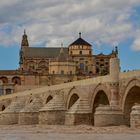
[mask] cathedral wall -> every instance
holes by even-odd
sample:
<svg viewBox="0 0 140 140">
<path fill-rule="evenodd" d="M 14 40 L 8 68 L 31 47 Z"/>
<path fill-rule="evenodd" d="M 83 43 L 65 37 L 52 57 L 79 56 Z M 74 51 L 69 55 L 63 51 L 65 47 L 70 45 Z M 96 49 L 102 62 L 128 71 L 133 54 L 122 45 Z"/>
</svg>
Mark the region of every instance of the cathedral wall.
<svg viewBox="0 0 140 140">
<path fill-rule="evenodd" d="M 25 76 L 24 79 L 24 85 L 39 85 L 39 78 L 40 77 L 36 76 L 28 75 L 30 76 Z"/>
<path fill-rule="evenodd" d="M 89 46 L 83 45 L 76 45 L 69 47 L 69 54 L 74 55 L 79 55 L 79 54 L 83 55 L 87 55 L 91 54 L 91 48 Z"/>
<path fill-rule="evenodd" d="M 60 74 L 64 75 L 69 74 L 75 74 L 75 64 L 72 62 L 51 62 L 49 68 L 49 74 Z"/>
<path fill-rule="evenodd" d="M 77 71 L 81 69 L 81 66 L 83 66 L 83 70 L 88 73 L 91 72 L 92 72 L 94 75 L 96 71 L 95 64 L 95 59 L 92 57 L 91 56 L 87 57 L 81 56 L 82 57 L 78 56 L 74 56 L 73 59 L 76 63 L 76 67 Z"/>
</svg>

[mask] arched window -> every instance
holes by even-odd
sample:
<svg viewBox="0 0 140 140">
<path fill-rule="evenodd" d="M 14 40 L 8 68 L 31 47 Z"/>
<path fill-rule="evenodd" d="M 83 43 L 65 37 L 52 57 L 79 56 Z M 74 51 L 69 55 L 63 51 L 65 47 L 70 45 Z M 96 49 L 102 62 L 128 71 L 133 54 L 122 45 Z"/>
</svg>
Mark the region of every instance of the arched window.
<svg viewBox="0 0 140 140">
<path fill-rule="evenodd" d="M 35 69 L 35 62 L 31 61 L 27 63 L 27 66 L 29 70 L 31 70 Z"/>
<path fill-rule="evenodd" d="M 40 61 L 38 65 L 38 68 L 46 68 L 46 62 L 44 61 Z"/>
<path fill-rule="evenodd" d="M 2 83 L 6 84 L 4 83 L 8 83 L 8 78 L 6 77 L 0 77 L 0 81 L 1 79 Z"/>
<path fill-rule="evenodd" d="M 13 77 L 12 79 L 12 83 L 16 84 L 17 85 L 21 85 L 21 81 L 20 77 Z"/>
</svg>

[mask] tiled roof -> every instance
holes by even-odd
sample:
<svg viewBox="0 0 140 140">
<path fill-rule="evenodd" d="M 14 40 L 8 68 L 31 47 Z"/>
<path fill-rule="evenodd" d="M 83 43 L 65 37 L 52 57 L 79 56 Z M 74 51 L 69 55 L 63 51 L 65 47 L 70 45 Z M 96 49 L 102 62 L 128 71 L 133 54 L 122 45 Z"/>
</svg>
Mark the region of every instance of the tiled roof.
<svg viewBox="0 0 140 140">
<path fill-rule="evenodd" d="M 92 46 L 92 45 L 88 43 L 88 42 L 81 38 L 79 38 L 71 44 L 69 46 L 77 45 L 81 45 Z"/>
<path fill-rule="evenodd" d="M 58 56 L 60 52 L 60 49 L 62 48 L 52 48 L 54 47 L 50 48 L 44 48 L 46 47 L 42 48 L 29 47 L 25 49 L 25 57 L 34 58 L 54 58 L 58 57 Z M 63 48 L 65 54 L 68 54 L 68 48 Z"/>
</svg>

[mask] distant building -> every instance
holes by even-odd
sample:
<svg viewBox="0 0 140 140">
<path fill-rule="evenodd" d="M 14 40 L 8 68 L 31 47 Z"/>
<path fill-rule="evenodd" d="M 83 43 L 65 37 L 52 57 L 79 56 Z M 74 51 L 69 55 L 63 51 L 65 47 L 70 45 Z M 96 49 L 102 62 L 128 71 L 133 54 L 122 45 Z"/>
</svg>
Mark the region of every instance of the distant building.
<svg viewBox="0 0 140 140">
<path fill-rule="evenodd" d="M 39 86 L 48 85 L 58 84 L 66 82 L 69 82 L 81 79 L 98 76 L 101 75 L 105 75 L 109 73 L 109 61 L 111 57 L 116 57 L 118 54 L 117 46 L 109 55 L 106 55 L 102 53 L 97 55 L 93 55 L 92 46 L 91 44 L 90 44 L 81 37 L 81 33 L 79 33 L 79 38 L 68 46 L 67 48 L 63 47 L 63 45 L 60 47 L 51 48 L 47 47 L 42 48 L 38 47 L 29 47 L 28 37 L 27 36 L 25 30 L 22 39 L 20 53 L 20 59 L 19 63 L 20 65 L 18 70 L 6 70 L 0 71 L 0 94 L 9 94 L 15 92 L 34 88 Z"/>
</svg>

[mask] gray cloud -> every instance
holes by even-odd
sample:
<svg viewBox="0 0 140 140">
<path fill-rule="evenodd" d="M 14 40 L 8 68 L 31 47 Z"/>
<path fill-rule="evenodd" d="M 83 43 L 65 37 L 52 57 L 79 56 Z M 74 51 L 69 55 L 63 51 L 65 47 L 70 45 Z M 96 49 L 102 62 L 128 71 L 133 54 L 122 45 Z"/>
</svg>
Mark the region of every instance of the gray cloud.
<svg viewBox="0 0 140 140">
<path fill-rule="evenodd" d="M 43 45 L 50 46 L 59 46 L 63 41 L 66 46 L 77 37 L 80 30 L 83 34 L 84 38 L 86 38 L 89 42 L 93 43 L 102 44 L 106 43 L 111 45 L 117 42 L 119 43 L 124 40 L 131 37 L 137 40 L 139 34 L 136 34 L 136 30 L 140 27 L 139 26 L 135 27 L 133 21 L 129 19 L 135 14 L 134 7 L 140 5 L 140 0 L 78 0 L 80 1 L 71 0 L 67 1 L 63 0 L 31 0 L 25 1 L 27 0 L 1 0 L 0 3 L 0 44 L 6 46 L 11 46 L 11 44 L 20 43 L 24 27 L 25 29 L 26 27 L 29 38 L 31 46 Z M 138 48 L 135 42 L 132 47 L 134 48 Z"/>
</svg>

